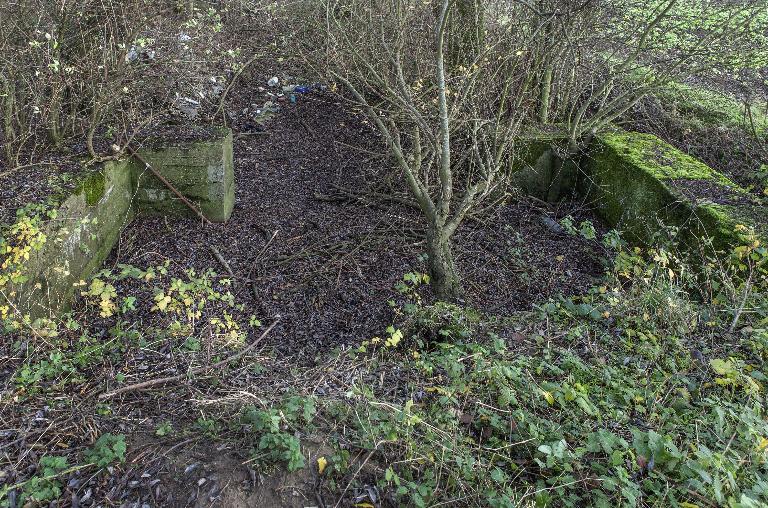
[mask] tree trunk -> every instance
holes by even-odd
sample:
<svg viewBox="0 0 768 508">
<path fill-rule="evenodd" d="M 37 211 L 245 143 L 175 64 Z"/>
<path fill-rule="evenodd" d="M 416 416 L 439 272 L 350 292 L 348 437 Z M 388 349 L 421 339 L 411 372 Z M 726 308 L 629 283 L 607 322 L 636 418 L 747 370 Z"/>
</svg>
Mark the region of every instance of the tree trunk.
<svg viewBox="0 0 768 508">
<path fill-rule="evenodd" d="M 451 247 L 450 239 L 441 229 L 434 226 L 429 226 L 427 234 L 427 244 L 429 260 L 429 268 L 431 280 L 431 284 L 436 295 L 440 300 L 447 301 L 452 301 L 461 297 L 463 293 L 460 280 Z"/>
<path fill-rule="evenodd" d="M 452 68 L 461 66 L 470 67 L 482 50 L 485 37 L 485 29 L 484 25 L 485 15 L 485 0 L 458 0 L 455 4 L 449 18 L 449 25 L 446 40 L 447 44 L 446 53 L 447 66 Z M 435 1 L 435 12 L 439 14 L 443 1 Z"/>
<path fill-rule="evenodd" d="M 554 70 L 552 64 L 548 64 L 544 71 L 540 91 L 540 99 L 539 120 L 541 124 L 547 124 L 549 120 L 549 109 L 553 74 Z"/>
</svg>

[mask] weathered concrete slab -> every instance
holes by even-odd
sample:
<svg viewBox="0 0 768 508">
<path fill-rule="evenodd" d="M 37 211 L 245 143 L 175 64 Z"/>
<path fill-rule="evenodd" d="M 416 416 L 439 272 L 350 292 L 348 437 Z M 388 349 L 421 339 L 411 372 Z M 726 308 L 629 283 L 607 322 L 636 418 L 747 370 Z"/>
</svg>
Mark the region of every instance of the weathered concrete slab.
<svg viewBox="0 0 768 508">
<path fill-rule="evenodd" d="M 678 240 L 691 244 L 699 244 L 701 238 L 712 238 L 714 247 L 719 250 L 728 250 L 743 241 L 740 225 L 754 229 L 759 236 L 768 239 L 768 227 L 764 219 L 767 209 L 761 200 L 702 162 L 678 150 L 653 135 L 616 130 L 596 137 L 591 154 L 583 168 L 587 174 L 587 192 L 603 217 L 610 224 L 626 232 L 630 239 L 646 244 L 652 243 L 665 228 L 672 227 L 678 228 Z"/>
<path fill-rule="evenodd" d="M 164 144 L 157 148 L 144 148 L 138 152 L 180 192 L 199 207 L 204 215 L 213 222 L 223 222 L 229 219 L 233 210 L 235 198 L 232 134 L 229 129 L 212 129 L 210 139 L 176 142 L 170 146 Z M 144 215 L 195 215 L 192 211 L 159 180 L 139 162 L 135 162 L 133 166 L 135 174 L 135 184 L 138 189 L 135 201 L 137 213 Z"/>
<path fill-rule="evenodd" d="M 0 288 L 0 306 L 10 306 L 18 319 L 27 316 L 32 319 L 59 315 L 70 307 L 80 281 L 85 281 L 103 264 L 119 238 L 120 232 L 137 214 L 190 215 L 195 214 L 136 159 L 107 162 L 100 170 L 86 174 L 75 192 L 61 201 L 54 218 L 45 222 L 41 232 L 45 239 L 39 249 L 29 249 L 29 259 L 13 269 L 22 275 Z M 231 130 L 216 128 L 208 138 L 177 141 L 172 146 L 143 149 L 138 152 L 183 194 L 198 205 L 203 213 L 212 221 L 227 221 L 233 212 L 235 194 Z"/>
<path fill-rule="evenodd" d="M 562 134 L 556 133 L 525 133 L 517 141 L 517 152 L 516 163 L 511 169 L 510 181 L 513 186 L 519 188 L 526 194 L 551 203 L 556 202 L 574 193 L 579 172 L 576 161 L 562 155 L 567 143 L 566 137 Z"/>
<path fill-rule="evenodd" d="M 78 281 L 85 280 L 102 265 L 115 244 L 123 227 L 133 219 L 134 213 L 131 202 L 133 188 L 129 163 L 123 162 L 108 162 L 98 171 L 92 172 L 85 177 L 75 193 L 65 199 L 58 209 L 55 218 L 46 223 L 43 230 L 46 240 L 39 250 L 31 250 L 29 259 L 22 270 L 27 281 L 7 288 L 3 291 L 12 298 L 17 313 L 34 317 L 56 315 L 70 307 Z"/>
</svg>

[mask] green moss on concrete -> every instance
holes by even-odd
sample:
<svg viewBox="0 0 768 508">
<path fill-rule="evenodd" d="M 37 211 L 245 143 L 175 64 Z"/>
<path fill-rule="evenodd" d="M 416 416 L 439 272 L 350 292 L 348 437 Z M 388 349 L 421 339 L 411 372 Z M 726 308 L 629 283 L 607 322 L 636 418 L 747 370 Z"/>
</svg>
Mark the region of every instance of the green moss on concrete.
<svg viewBox="0 0 768 508">
<path fill-rule="evenodd" d="M 662 180 L 672 179 L 711 180 L 728 187 L 738 187 L 734 182 L 697 159 L 678 150 L 671 145 L 650 134 L 622 131 L 617 131 L 601 135 L 601 142 L 617 153 L 623 160 L 630 163 L 640 170 Z"/>
<path fill-rule="evenodd" d="M 743 205 L 721 205 L 713 203 L 705 196 L 685 195 L 673 184 L 680 181 L 705 182 L 707 187 L 720 187 L 730 195 L 746 198 L 749 194 L 718 172 L 651 135 L 617 131 L 597 137 L 586 168 L 592 185 L 588 193 L 608 223 L 623 230 L 638 243 L 650 244 L 669 226 L 678 227 L 679 241 L 695 244 L 705 237 L 711 237 L 717 250 L 727 250 L 741 240 L 735 226 L 739 224 L 756 229 L 760 233 L 765 233 L 760 217 L 764 215 L 765 209 L 761 204 L 747 202 Z"/>
<path fill-rule="evenodd" d="M 75 191 L 64 198 L 56 209 L 56 220 L 47 222 L 44 233 L 48 239 L 40 250 L 33 253 L 23 269 L 28 279 L 14 287 L 15 307 L 34 317 L 57 315 L 69 308 L 75 294 L 75 283 L 89 278 L 103 263 L 116 243 L 123 228 L 130 223 L 137 211 L 150 211 L 170 215 L 185 215 L 193 213 L 142 165 L 131 159 L 106 163 L 99 171 L 88 173 L 78 184 Z M 160 148 L 142 151 L 142 155 L 181 192 L 198 204 L 203 213 L 212 221 L 224 221 L 230 218 L 234 205 L 234 174 L 231 130 L 213 130 L 214 139 L 179 141 L 166 150 Z"/>
<path fill-rule="evenodd" d="M 74 297 L 76 282 L 87 279 L 102 265 L 116 243 L 123 227 L 131 222 L 133 215 L 131 201 L 134 191 L 130 173 L 125 162 L 109 162 L 97 173 L 90 174 L 82 182 L 78 191 L 71 195 L 58 207 L 55 220 L 46 223 L 44 230 L 47 239 L 40 250 L 32 253 L 24 268 L 27 280 L 14 289 L 16 306 L 22 313 L 37 317 L 55 316 L 68 309 Z"/>
<path fill-rule="evenodd" d="M 83 194 L 88 206 L 95 206 L 102 198 L 104 196 L 106 179 L 103 171 L 95 171 L 82 179 L 76 190 L 76 194 Z"/>
<path fill-rule="evenodd" d="M 578 173 L 578 168 L 574 161 L 563 159 L 559 154 L 566 150 L 562 149 L 567 145 L 567 135 L 560 131 L 552 132 L 529 132 L 522 135 L 517 141 L 515 158 L 510 170 L 510 179 L 513 186 L 521 189 L 527 194 L 549 202 L 556 202 L 575 190 Z"/>
</svg>

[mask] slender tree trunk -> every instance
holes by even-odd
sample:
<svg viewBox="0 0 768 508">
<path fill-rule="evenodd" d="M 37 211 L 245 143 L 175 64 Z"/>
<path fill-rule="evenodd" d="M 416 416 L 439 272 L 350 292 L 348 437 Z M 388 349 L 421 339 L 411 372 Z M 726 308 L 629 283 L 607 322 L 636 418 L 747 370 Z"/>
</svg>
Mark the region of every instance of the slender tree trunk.
<svg viewBox="0 0 768 508">
<path fill-rule="evenodd" d="M 60 94 L 64 92 L 60 90 L 55 90 L 51 99 L 49 115 L 49 125 L 48 132 L 50 141 L 57 147 L 61 147 L 63 142 L 63 136 L 61 122 L 61 113 L 62 107 Z"/>
<path fill-rule="evenodd" d="M 2 84 L 2 96 L 0 96 L 0 106 L 2 106 L 3 128 L 3 133 L 2 137 L 4 142 L 6 163 L 10 166 L 13 166 L 13 147 L 16 140 L 16 131 L 14 125 L 14 118 L 16 110 L 15 100 L 16 94 L 15 86 L 12 83 L 4 74 L 0 74 L 0 84 Z"/>
<path fill-rule="evenodd" d="M 539 121 L 543 124 L 547 124 L 549 120 L 549 108 L 552 85 L 553 71 L 554 73 L 553 65 L 548 63 L 544 71 L 540 91 L 540 98 Z"/>
<path fill-rule="evenodd" d="M 450 67 L 471 66 L 475 59 L 481 52 L 485 37 L 485 29 L 484 25 L 485 15 L 485 0 L 457 0 L 449 17 L 449 27 L 447 31 L 446 46 L 446 64 Z M 442 0 L 435 2 L 435 12 L 439 15 L 443 4 Z"/>
<path fill-rule="evenodd" d="M 463 292 L 460 279 L 451 247 L 450 239 L 441 228 L 431 224 L 427 232 L 427 242 L 430 276 L 432 280 L 431 284 L 438 298 L 445 301 L 451 301 L 461 297 Z"/>
</svg>

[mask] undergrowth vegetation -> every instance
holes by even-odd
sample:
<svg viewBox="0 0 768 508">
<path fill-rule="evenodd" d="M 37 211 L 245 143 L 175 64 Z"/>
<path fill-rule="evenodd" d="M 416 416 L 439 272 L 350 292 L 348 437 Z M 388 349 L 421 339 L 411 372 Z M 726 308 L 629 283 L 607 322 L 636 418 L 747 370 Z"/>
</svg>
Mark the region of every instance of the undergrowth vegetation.
<svg viewBox="0 0 768 508">
<path fill-rule="evenodd" d="M 258 404 L 225 402 L 226 411 L 199 410 L 203 416 L 187 422 L 160 422 L 156 436 L 202 435 L 214 441 L 237 441 L 249 454 L 248 462 L 265 471 L 316 469 L 327 492 L 343 494 L 351 486 L 367 486 L 368 496 L 397 505 L 433 506 L 445 503 L 498 506 L 704 506 L 759 507 L 768 501 L 768 426 L 763 366 L 768 357 L 768 252 L 748 231 L 727 262 L 693 262 L 669 248 L 629 248 L 613 230 L 599 239 L 588 221 L 576 226 L 569 217 L 562 222 L 569 232 L 603 245 L 616 256 L 601 285 L 584 295 L 552 299 L 531 311 L 510 316 L 489 316 L 459 305 L 431 301 L 424 290 L 431 281 L 425 273 L 407 273 L 396 288 L 399 297 L 389 302 L 396 318 L 392 326 L 353 349 L 332 353 L 355 362 L 354 381 L 341 392 L 320 398 L 307 392 L 268 396 Z M 80 324 L 73 315 L 61 326 L 51 322 L 35 328 L 35 339 L 16 343 L 14 350 L 26 359 L 13 376 L 15 401 L 47 400 L 61 407 L 60 393 L 100 391 L 107 387 L 124 386 L 133 381 L 123 374 L 140 355 L 171 350 L 190 370 L 203 352 L 214 361 L 241 347 L 260 323 L 244 314 L 227 289 L 229 282 L 210 272 L 181 279 L 167 276 L 167 265 L 143 270 L 122 264 L 81 285 L 82 296 L 104 321 L 100 327 Z M 33 475 L 5 488 L 2 495 L 18 491 L 17 500 L 48 501 L 62 495 L 62 478 L 76 471 L 117 466 L 126 457 L 126 437 L 105 432 L 80 454 L 68 455 L 49 452 L 40 456 Z M 311 465 L 306 460 L 301 438 L 321 434 L 330 452 Z M 131 314 L 144 305 L 158 318 L 151 324 L 132 321 Z M 132 295 L 118 294 L 113 283 L 126 278 L 138 283 Z M 93 408 L 108 421 L 111 401 L 105 400 Z M 225 372 L 215 384 L 225 383 Z"/>
<path fill-rule="evenodd" d="M 376 459 L 367 479 L 399 505 L 430 506 L 445 503 L 499 506 L 710 506 L 757 507 L 768 503 L 768 423 L 765 412 L 765 376 L 763 366 L 768 354 L 768 314 L 765 248 L 753 242 L 736 250 L 729 268 L 753 278 L 752 289 L 730 288 L 714 269 L 704 280 L 666 249 L 619 249 L 616 263 L 604 284 L 585 296 L 550 301 L 535 312 L 501 320 L 487 320 L 468 310 L 444 304 L 426 305 L 410 300 L 404 307 L 406 333 L 394 348 L 388 343 L 366 344 L 371 369 L 395 373 L 402 380 L 395 398 L 388 387 L 361 382 L 349 390 L 349 402 L 328 407 L 333 416 L 350 424 L 344 439 L 370 451 Z M 691 298 L 689 284 L 707 288 Z M 745 320 L 734 334 L 728 332 L 741 315 Z M 337 460 L 343 473 L 348 455 L 343 454 Z"/>
<path fill-rule="evenodd" d="M 0 507 L 130 505 L 131 484 L 176 467 L 177 478 L 202 492 L 184 466 L 195 448 L 209 463 L 237 459 L 231 468 L 251 472 L 251 490 L 262 488 L 264 474 L 285 484 L 308 482 L 321 506 L 768 507 L 768 248 L 753 230 L 738 224 L 731 252 L 715 252 L 709 239 L 683 252 L 670 240 L 681 231 L 663 230 L 649 246 L 630 246 L 620 232 L 581 218 L 556 220 L 563 208 L 538 200 L 521 214 L 495 213 L 519 197 L 507 178 L 519 155 L 522 134 L 551 134 L 543 160 L 549 186 L 592 154 L 594 136 L 627 121 L 655 133 L 758 193 L 729 201 L 717 188 L 697 201 L 761 207 L 768 192 L 765 98 L 697 86 L 714 82 L 728 88 L 768 67 L 768 7 L 758 0 L 542 1 L 425 0 L 7 2 L 0 6 L 0 182 L 42 187 L 14 214 L 16 203 L 0 211 Z M 237 184 L 252 186 L 237 197 L 243 214 L 234 218 L 253 230 L 208 224 L 200 237 L 161 218 L 125 244 L 164 234 L 164 246 L 186 241 L 187 260 L 168 252 L 137 252 L 130 265 L 120 244 L 108 267 L 65 286 L 75 294 L 68 313 L 41 316 L 19 304 L 45 294 L 52 277 L 29 268 L 42 250 L 63 249 L 50 226 L 63 220 L 53 195 L 70 193 L 75 177 L 59 166 L 58 156 L 80 168 L 126 154 L 155 128 L 197 122 L 231 127 L 240 169 L 266 167 L 287 194 L 271 195 L 264 179 Z M 478 227 L 461 234 L 463 264 L 480 263 L 474 289 L 490 280 L 535 288 L 493 309 L 485 296 L 466 290 L 454 259 L 453 236 L 467 221 Z M 386 214 L 354 217 L 356 229 L 333 231 L 330 206 L 382 208 Z M 568 245 L 588 245 L 590 267 L 576 276 Z M 378 336 L 341 330 L 350 321 L 373 317 Z M 103 178 L 84 199 L 91 207 L 110 192 Z M 37 182 L 24 171 L 42 161 L 54 174 Z M 540 258 L 552 274 L 547 291 L 537 287 Z M 548 297 L 556 287 L 592 287 L 582 293 Z M 319 337 L 317 322 L 330 323 L 339 337 Z M 80 249 L 83 221 L 66 223 Z M 289 145 L 313 138 L 322 154 Z M 310 108 L 322 103 L 323 124 L 311 121 Z M 366 155 L 342 161 L 342 145 Z M 209 249 L 227 275 L 206 266 Z M 280 119 L 281 107 L 298 124 L 269 122 Z M 586 280 L 584 286 L 564 286 L 567 276 Z M 523 233 L 549 235 L 535 246 Z M 272 201 L 260 210 L 254 196 Z M 533 260 L 524 249 L 546 252 Z"/>
</svg>

